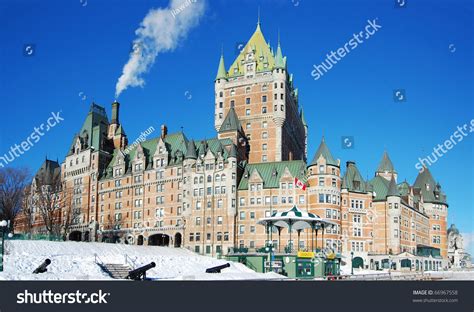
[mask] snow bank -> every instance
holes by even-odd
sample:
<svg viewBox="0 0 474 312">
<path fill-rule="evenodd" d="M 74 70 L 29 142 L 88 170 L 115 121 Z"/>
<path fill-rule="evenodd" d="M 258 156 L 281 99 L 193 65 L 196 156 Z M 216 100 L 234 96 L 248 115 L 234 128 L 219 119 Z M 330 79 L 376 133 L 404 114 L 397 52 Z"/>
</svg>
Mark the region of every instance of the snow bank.
<svg viewBox="0 0 474 312">
<path fill-rule="evenodd" d="M 70 242 L 26 241 L 6 241 L 6 254 L 4 260 L 4 272 L 0 272 L 0 280 L 104 280 L 111 279 L 95 262 L 96 258 L 105 263 L 125 264 L 125 257 L 134 268 L 152 262 L 156 262 L 156 267 L 147 272 L 147 277 L 159 280 L 238 280 L 283 279 L 281 275 L 271 273 L 265 274 L 257 273 L 241 264 L 230 262 L 231 266 L 225 269 L 219 274 L 211 274 L 205 273 L 206 268 L 223 264 L 229 262 L 227 261 L 199 255 L 185 249 L 151 246 L 135 246 L 118 244 L 98 243 Z M 48 272 L 41 274 L 32 274 L 33 270 L 48 257 L 52 262 L 48 268 Z"/>
</svg>

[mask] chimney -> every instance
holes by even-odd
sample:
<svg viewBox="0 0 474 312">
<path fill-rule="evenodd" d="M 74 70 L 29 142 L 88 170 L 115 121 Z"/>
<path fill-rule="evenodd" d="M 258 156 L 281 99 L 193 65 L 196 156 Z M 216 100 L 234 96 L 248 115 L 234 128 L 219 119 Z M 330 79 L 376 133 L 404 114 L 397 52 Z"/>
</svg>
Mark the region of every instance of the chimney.
<svg viewBox="0 0 474 312">
<path fill-rule="evenodd" d="M 119 122 L 119 108 L 120 104 L 119 104 L 116 99 L 112 104 L 112 118 L 111 123 L 114 124 L 118 124 Z"/>
<path fill-rule="evenodd" d="M 346 167 L 348 167 L 352 165 L 355 165 L 355 161 L 352 161 L 350 160 L 346 162 Z"/>
<path fill-rule="evenodd" d="M 164 139 L 167 135 L 167 126 L 163 124 L 162 126 L 161 124 L 161 138 Z"/>
</svg>

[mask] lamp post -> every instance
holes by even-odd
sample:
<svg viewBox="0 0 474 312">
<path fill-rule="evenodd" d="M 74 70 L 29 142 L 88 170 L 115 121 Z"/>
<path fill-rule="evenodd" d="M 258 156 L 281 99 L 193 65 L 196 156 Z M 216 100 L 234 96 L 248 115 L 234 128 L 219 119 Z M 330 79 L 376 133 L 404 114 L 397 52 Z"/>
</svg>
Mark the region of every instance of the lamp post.
<svg viewBox="0 0 474 312">
<path fill-rule="evenodd" d="M 0 222 L 1 240 L 0 250 L 1 249 L 0 268 L 0 272 L 3 272 L 3 268 L 4 266 L 3 262 L 4 256 L 4 252 L 5 234 L 7 233 L 8 229 L 9 222 L 5 221 L 7 220 L 3 220 L 1 221 Z M 10 238 L 14 236 L 10 232 L 9 236 Z"/>
<path fill-rule="evenodd" d="M 353 257 L 354 253 L 355 252 L 351 251 L 351 275 L 355 274 L 354 273 L 353 268 Z"/>
<path fill-rule="evenodd" d="M 391 256 L 389 253 L 389 275 L 391 279 L 391 273 L 392 263 Z"/>
</svg>

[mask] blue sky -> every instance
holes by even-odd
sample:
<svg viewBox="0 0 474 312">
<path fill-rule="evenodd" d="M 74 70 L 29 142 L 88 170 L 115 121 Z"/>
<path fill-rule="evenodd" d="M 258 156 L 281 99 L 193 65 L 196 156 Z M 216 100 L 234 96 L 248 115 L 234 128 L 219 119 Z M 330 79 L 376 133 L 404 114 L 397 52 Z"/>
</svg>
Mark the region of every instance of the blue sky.
<svg viewBox="0 0 474 312">
<path fill-rule="evenodd" d="M 334 156 L 342 161 L 355 160 L 362 174 L 371 178 L 384 150 L 388 151 L 402 180 L 413 183 L 417 174 L 415 167 L 418 157 L 424 157 L 453 134 L 457 126 L 470 122 L 474 117 L 474 54 L 472 36 L 474 9 L 472 1 L 407 1 L 406 8 L 395 8 L 395 1 L 312 1 L 308 0 L 240 1 L 210 0 L 198 26 L 194 28 L 173 52 L 159 54 L 151 70 L 145 75 L 146 85 L 142 88 L 130 88 L 121 93 L 121 121 L 131 142 L 150 125 L 157 129 L 165 122 L 171 132 L 180 130 L 181 125 L 188 137 L 197 139 L 215 137 L 213 126 L 213 84 L 222 45 L 227 68 L 234 61 L 236 44 L 249 39 L 256 26 L 258 6 L 261 12 L 262 30 L 266 38 L 275 47 L 279 29 L 283 53 L 288 57 L 289 72 L 293 72 L 309 127 L 309 159 L 313 156 L 323 133 Z M 168 6 L 168 1 L 131 1 L 79 0 L 75 1 L 5 0 L 0 3 L 1 36 L 0 65 L 0 91 L 2 106 L 0 129 L 0 155 L 29 136 L 34 127 L 46 121 L 52 112 L 60 111 L 64 121 L 50 131 L 29 151 L 13 162 L 13 166 L 29 166 L 34 172 L 46 157 L 63 159 L 74 133 L 78 131 L 92 101 L 105 106 L 110 116 L 110 105 L 114 99 L 115 85 L 128 58 L 135 30 L 149 9 Z M 473 132 L 429 168 L 447 194 L 450 205 L 449 223 L 455 222 L 462 232 L 474 233 Z M 316 82 L 311 75 L 313 64 L 324 62 L 326 53 L 341 47 L 375 17 L 382 28 L 373 36 L 347 55 Z M 394 102 L 393 95 L 394 89 L 405 89 L 407 102 Z M 354 149 L 342 149 L 341 136 L 353 136 Z M 23 49 L 28 44 L 34 44 L 34 56 L 25 56 Z"/>
</svg>

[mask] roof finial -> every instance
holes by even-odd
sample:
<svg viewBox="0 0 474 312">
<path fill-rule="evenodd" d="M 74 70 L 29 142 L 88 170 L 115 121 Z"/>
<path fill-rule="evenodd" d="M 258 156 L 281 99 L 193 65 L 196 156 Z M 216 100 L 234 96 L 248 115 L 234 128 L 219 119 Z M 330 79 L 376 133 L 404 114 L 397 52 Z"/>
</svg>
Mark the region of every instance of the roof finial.
<svg viewBox="0 0 474 312">
<path fill-rule="evenodd" d="M 221 43 L 221 56 L 223 56 L 223 43 Z"/>
<path fill-rule="evenodd" d="M 280 46 L 280 28 L 278 28 L 278 46 Z"/>
<path fill-rule="evenodd" d="M 258 18 L 257 25 L 259 28 L 260 24 L 260 6 L 258 6 Z"/>
</svg>

